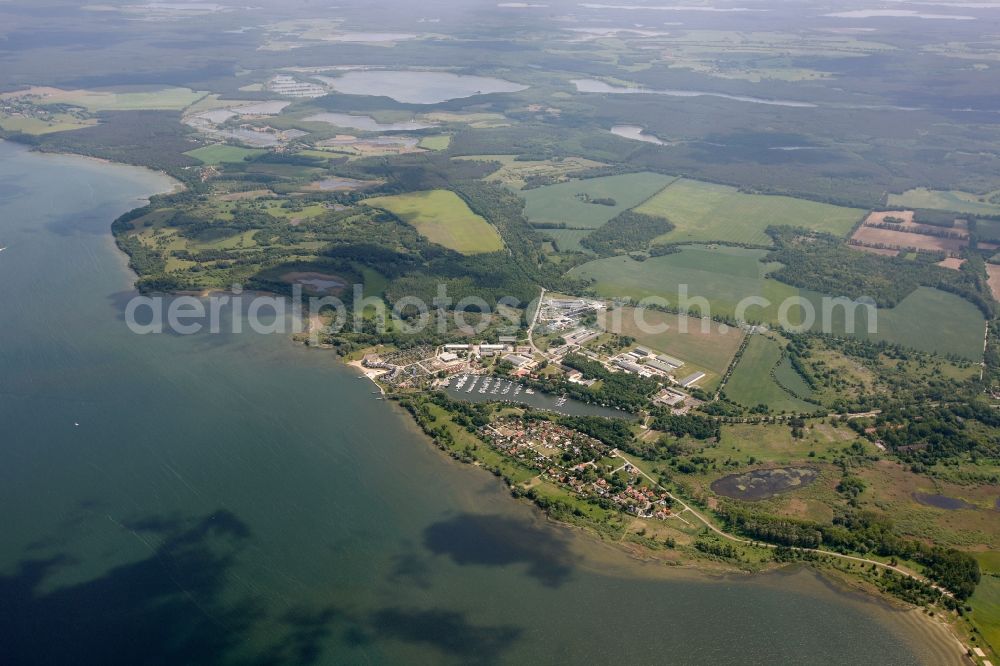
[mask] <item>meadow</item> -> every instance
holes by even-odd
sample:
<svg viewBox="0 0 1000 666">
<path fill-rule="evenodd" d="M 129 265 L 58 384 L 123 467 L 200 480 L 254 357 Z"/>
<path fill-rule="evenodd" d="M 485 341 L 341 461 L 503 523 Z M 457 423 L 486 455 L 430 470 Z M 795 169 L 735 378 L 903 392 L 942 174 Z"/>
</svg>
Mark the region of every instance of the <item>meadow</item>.
<svg viewBox="0 0 1000 666">
<path fill-rule="evenodd" d="M 914 208 L 935 209 L 967 214 L 996 215 L 1000 214 L 1000 192 L 991 192 L 983 195 L 955 190 L 930 190 L 926 188 L 915 188 L 899 194 L 890 194 L 888 198 L 888 205 Z"/>
<path fill-rule="evenodd" d="M 207 165 L 216 165 L 227 162 L 231 163 L 235 163 L 243 161 L 248 158 L 252 158 L 268 152 L 264 150 L 245 148 L 223 144 L 215 144 L 201 147 L 187 152 L 185 154 L 196 159 Z"/>
<path fill-rule="evenodd" d="M 780 386 L 771 375 L 771 371 L 777 366 L 781 358 L 782 350 L 776 341 L 763 335 L 757 334 L 752 337 L 727 384 L 724 388 L 724 393 L 727 398 L 746 407 L 754 407 L 760 404 L 766 405 L 773 412 L 812 412 L 818 409 L 816 405 L 804 401 L 791 395 Z"/>
<path fill-rule="evenodd" d="M 421 138 L 418 143 L 418 147 L 428 150 L 436 151 L 445 150 L 450 146 L 451 140 L 451 136 L 447 134 L 438 134 Z"/>
<path fill-rule="evenodd" d="M 366 204 L 387 210 L 409 224 L 430 241 L 465 254 L 474 254 L 500 251 L 503 247 L 503 242 L 495 228 L 470 210 L 466 203 L 453 192 L 446 190 L 431 190 L 391 196 L 376 197 L 365 200 Z"/>
<path fill-rule="evenodd" d="M 733 187 L 698 181 L 683 179 L 675 182 L 636 208 L 636 212 L 667 218 L 675 225 L 675 229 L 657 239 L 656 243 L 715 241 L 770 246 L 772 241 L 764 231 L 771 225 L 786 225 L 799 226 L 844 237 L 861 218 L 865 211 L 784 196 L 746 194 Z"/>
<path fill-rule="evenodd" d="M 671 177 L 652 173 L 644 172 L 570 181 L 523 191 L 521 195 L 526 201 L 525 213 L 532 224 L 565 224 L 570 227 L 596 229 L 621 212 L 636 206 L 656 193 L 671 181 Z M 595 199 L 609 199 L 614 201 L 614 205 L 594 204 Z M 591 202 L 585 201 L 586 196 L 590 198 Z"/>
</svg>

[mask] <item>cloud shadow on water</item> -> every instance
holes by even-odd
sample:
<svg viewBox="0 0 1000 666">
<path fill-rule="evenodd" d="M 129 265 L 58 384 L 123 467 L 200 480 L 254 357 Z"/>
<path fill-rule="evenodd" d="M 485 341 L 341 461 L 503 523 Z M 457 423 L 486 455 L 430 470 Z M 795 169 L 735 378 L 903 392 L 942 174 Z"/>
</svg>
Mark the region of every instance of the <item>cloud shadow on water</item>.
<svg viewBox="0 0 1000 666">
<path fill-rule="evenodd" d="M 424 532 L 424 545 L 433 553 L 450 557 L 456 564 L 500 567 L 520 563 L 528 565 L 527 574 L 549 587 L 559 587 L 570 578 L 574 564 L 574 558 L 565 539 L 553 532 L 521 521 L 497 515 L 462 514 L 454 518 L 430 525 Z"/>
<path fill-rule="evenodd" d="M 347 635 L 348 640 L 357 645 L 365 645 L 378 640 L 391 640 L 434 648 L 447 655 L 458 658 L 462 664 L 493 664 L 521 637 L 522 629 L 511 625 L 477 625 L 470 622 L 465 613 L 442 609 L 418 609 L 395 607 L 387 607 L 372 613 L 362 625 L 354 627 Z"/>
<path fill-rule="evenodd" d="M 13 574 L 0 576 L 0 664 L 200 665 L 234 663 L 259 665 L 316 663 L 322 654 L 321 644 L 336 613 L 329 609 L 318 612 L 296 610 L 276 619 L 281 636 L 249 659 L 243 651 L 258 624 L 267 618 L 263 607 L 255 601 L 223 601 L 223 592 L 231 580 L 230 569 L 251 535 L 249 528 L 233 513 L 221 511 L 196 519 L 149 517 L 127 523 L 126 527 L 155 546 L 147 558 L 112 568 L 94 579 L 48 590 L 46 583 L 52 575 L 75 564 L 73 556 L 61 554 L 22 560 Z"/>
</svg>

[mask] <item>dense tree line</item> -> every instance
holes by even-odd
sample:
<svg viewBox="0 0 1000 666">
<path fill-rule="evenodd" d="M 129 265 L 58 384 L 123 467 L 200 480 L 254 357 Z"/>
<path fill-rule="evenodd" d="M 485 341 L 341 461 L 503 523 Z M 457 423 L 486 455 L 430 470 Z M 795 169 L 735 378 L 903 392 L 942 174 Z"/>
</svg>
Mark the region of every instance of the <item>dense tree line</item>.
<svg viewBox="0 0 1000 666">
<path fill-rule="evenodd" d="M 988 319 L 993 317 L 994 303 L 987 284 L 985 271 L 980 272 L 981 263 L 974 261 L 968 269 L 957 271 L 936 266 L 933 262 L 878 255 L 853 250 L 831 235 L 806 232 L 789 227 L 771 227 L 768 231 L 778 248 L 767 256 L 768 261 L 780 262 L 783 266 L 771 275 L 790 285 L 836 296 L 844 296 L 854 299 L 869 297 L 880 307 L 894 307 L 919 286 L 933 287 L 959 295 L 976 305 Z"/>
<path fill-rule="evenodd" d="M 626 253 L 646 250 L 653 239 L 672 230 L 675 226 L 664 218 L 647 215 L 631 211 L 623 211 L 592 233 L 581 240 L 581 244 L 601 256 L 607 256 L 622 252 Z"/>
<path fill-rule="evenodd" d="M 896 557 L 916 561 L 923 565 L 925 575 L 951 592 L 960 600 L 969 598 L 980 580 L 980 570 L 977 562 L 971 555 L 954 549 L 927 545 L 917 541 L 903 538 L 896 533 L 890 520 L 870 512 L 858 511 L 839 515 L 829 524 L 770 515 L 757 508 L 725 500 L 719 506 L 717 514 L 729 528 L 750 538 L 791 547 L 818 548 L 822 547 L 839 552 L 873 553 L 885 557 Z"/>
</svg>

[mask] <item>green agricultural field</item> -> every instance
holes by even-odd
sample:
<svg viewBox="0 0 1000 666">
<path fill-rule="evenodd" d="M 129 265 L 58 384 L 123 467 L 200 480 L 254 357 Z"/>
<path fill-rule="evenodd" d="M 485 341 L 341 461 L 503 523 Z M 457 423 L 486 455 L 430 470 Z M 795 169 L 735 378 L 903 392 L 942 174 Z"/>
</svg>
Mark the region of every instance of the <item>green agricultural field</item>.
<svg viewBox="0 0 1000 666">
<path fill-rule="evenodd" d="M 54 114 L 50 120 L 44 120 L 37 118 L 22 117 L 0 114 L 0 129 L 12 132 L 20 132 L 32 135 L 40 135 L 73 130 L 97 124 L 96 119 L 80 119 L 68 113 L 64 114 Z"/>
<path fill-rule="evenodd" d="M 845 237 L 866 212 L 860 209 L 848 208 L 782 196 L 745 194 L 732 187 L 685 179 L 681 179 L 636 208 L 636 212 L 668 218 L 677 227 L 654 242 L 663 243 L 713 241 L 770 245 L 771 240 L 764 231 L 771 225 L 793 225 Z"/>
<path fill-rule="evenodd" d="M 495 228 L 470 210 L 464 201 L 453 192 L 446 190 L 427 191 L 366 199 L 366 204 L 387 210 L 416 228 L 418 232 L 431 241 L 465 254 L 473 254 L 498 251 L 503 248 L 503 242 Z"/>
<path fill-rule="evenodd" d="M 976 232 L 980 240 L 996 242 L 1000 241 L 1000 220 L 982 219 L 976 220 Z M 993 256 L 990 261 L 997 262 L 997 257 Z"/>
<path fill-rule="evenodd" d="M 671 181 L 671 177 L 652 173 L 636 173 L 570 181 L 524 191 L 520 193 L 526 202 L 525 214 L 533 224 L 565 224 L 570 227 L 596 229 L 621 212 L 639 204 L 656 193 Z M 595 199 L 614 199 L 615 205 L 585 202 L 584 197 Z"/>
<path fill-rule="evenodd" d="M 570 271 L 571 277 L 595 280 L 594 289 L 599 295 L 609 297 L 630 297 L 636 299 L 655 297 L 666 299 L 673 306 L 679 305 L 679 292 L 685 285 L 689 298 L 700 297 L 708 300 L 712 314 L 733 316 L 737 305 L 743 298 L 761 295 L 776 304 L 788 297 L 799 295 L 800 290 L 765 277 L 768 266 L 760 261 L 767 252 L 763 250 L 725 247 L 687 246 L 677 253 L 636 261 L 628 257 L 610 257 L 589 262 Z M 770 321 L 777 319 L 777 304 L 765 309 L 753 307 L 745 311 L 747 319 Z"/>
<path fill-rule="evenodd" d="M 702 246 L 685 246 L 678 253 L 636 261 L 628 257 L 612 257 L 594 260 L 569 271 L 570 277 L 594 280 L 593 289 L 599 296 L 641 299 L 651 297 L 665 299 L 672 306 L 680 306 L 680 289 L 687 288 L 688 310 L 700 311 L 699 297 L 706 299 L 712 315 L 735 316 L 738 303 L 746 297 L 763 297 L 771 303 L 765 307 L 751 305 L 744 310 L 743 319 L 754 322 L 778 323 L 781 303 L 787 298 L 800 297 L 811 303 L 816 316 L 815 327 L 823 330 L 823 295 L 793 287 L 766 277 L 771 266 L 758 261 L 766 254 L 765 250 Z M 938 290 L 924 287 L 917 289 L 894 308 L 877 310 L 876 333 L 868 334 L 867 310 L 863 307 L 856 308 L 852 332 L 860 337 L 897 343 L 924 351 L 951 354 L 974 360 L 981 360 L 985 322 L 978 308 L 958 296 Z M 829 333 L 842 334 L 847 330 L 844 307 L 833 307 L 827 328 Z M 795 326 L 802 323 L 799 306 L 795 305 L 787 310 L 788 323 Z"/>
<path fill-rule="evenodd" d="M 451 136 L 447 134 L 441 134 L 421 138 L 418 144 L 418 147 L 428 150 L 436 151 L 445 150 L 450 146 L 451 140 Z"/>
<path fill-rule="evenodd" d="M 877 333 L 869 337 L 942 354 L 954 354 L 964 358 L 978 361 L 982 359 L 986 323 L 980 311 L 969 302 L 955 295 L 932 288 L 920 287 L 893 309 L 878 309 Z"/>
<path fill-rule="evenodd" d="M 818 407 L 794 397 L 777 384 L 771 374 L 781 358 L 781 348 L 777 342 L 763 335 L 758 334 L 751 338 L 729 381 L 723 390 L 727 398 L 747 407 L 753 407 L 764 403 L 772 412 L 814 412 Z"/>
<path fill-rule="evenodd" d="M 75 90 L 52 96 L 45 103 L 66 104 L 83 107 L 92 112 L 105 111 L 160 110 L 182 110 L 197 102 L 206 96 L 205 92 L 194 91 L 188 88 L 174 87 L 154 91 L 134 92 L 114 92 L 90 90 Z"/>
<path fill-rule="evenodd" d="M 1000 191 L 992 192 L 982 195 L 956 190 L 931 190 L 924 188 L 918 188 L 909 190 L 900 194 L 889 194 L 888 205 L 915 208 L 935 209 L 968 214 L 996 215 L 1000 214 Z"/>
<path fill-rule="evenodd" d="M 702 386 L 709 386 L 724 374 L 740 345 L 743 335 L 741 329 L 730 327 L 722 330 L 717 322 L 705 321 L 709 329 L 705 332 L 702 327 L 704 320 L 647 309 L 638 316 L 635 308 L 625 307 L 603 315 L 599 321 L 605 330 L 635 338 L 639 344 L 685 361 L 685 365 L 677 374 L 682 377 L 699 369 L 709 374 L 709 380 L 702 382 Z M 668 327 L 665 332 L 653 332 L 664 327 Z"/>
<path fill-rule="evenodd" d="M 202 163 L 210 165 L 216 165 L 227 162 L 233 163 L 240 162 L 249 157 L 251 158 L 268 152 L 263 150 L 245 148 L 223 144 L 215 144 L 213 145 L 205 146 L 186 152 L 185 154 L 201 161 Z"/>
<path fill-rule="evenodd" d="M 553 238 L 556 242 L 560 252 L 575 251 L 590 254 L 594 253 L 590 250 L 582 246 L 579 242 L 593 231 L 588 229 L 583 230 L 577 229 L 540 229 L 540 233 Z"/>
<path fill-rule="evenodd" d="M 793 366 L 788 356 L 783 356 L 781 360 L 775 368 L 774 375 L 777 382 L 784 388 L 796 396 L 805 400 L 813 397 L 813 391 L 803 377 Z"/>
<path fill-rule="evenodd" d="M 979 629 L 984 640 L 996 651 L 1000 651 L 1000 579 L 996 572 L 982 576 L 981 580 L 969 602 L 973 609 L 974 620 Z"/>
</svg>

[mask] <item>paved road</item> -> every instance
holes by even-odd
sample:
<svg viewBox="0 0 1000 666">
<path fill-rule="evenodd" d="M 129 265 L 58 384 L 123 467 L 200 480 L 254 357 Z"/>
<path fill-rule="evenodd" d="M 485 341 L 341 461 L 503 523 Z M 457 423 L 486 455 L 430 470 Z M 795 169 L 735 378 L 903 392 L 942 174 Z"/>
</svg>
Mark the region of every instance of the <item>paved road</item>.
<svg viewBox="0 0 1000 666">
<path fill-rule="evenodd" d="M 546 288 L 542 287 L 537 306 L 527 331 L 529 344 L 534 352 L 538 354 L 544 354 L 541 350 L 537 348 L 533 340 L 533 331 L 538 319 L 543 299 L 546 292 Z"/>
</svg>

